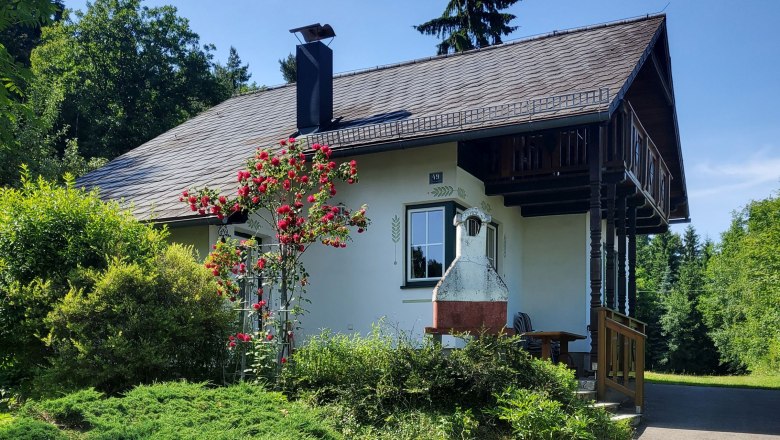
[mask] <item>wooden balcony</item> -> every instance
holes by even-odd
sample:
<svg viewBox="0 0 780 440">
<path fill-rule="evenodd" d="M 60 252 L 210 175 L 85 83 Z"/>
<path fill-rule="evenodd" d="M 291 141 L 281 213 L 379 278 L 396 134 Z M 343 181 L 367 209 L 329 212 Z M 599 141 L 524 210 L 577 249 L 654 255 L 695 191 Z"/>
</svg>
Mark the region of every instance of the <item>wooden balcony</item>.
<svg viewBox="0 0 780 440">
<path fill-rule="evenodd" d="M 617 184 L 621 191 L 640 201 L 641 218 L 653 218 L 656 224 L 666 224 L 668 220 L 671 174 L 658 149 L 629 104 L 625 103 L 615 113 L 608 126 L 581 126 L 488 139 L 466 143 L 459 149 L 459 165 L 484 181 L 489 195 L 503 195 L 507 206 L 521 206 L 525 215 L 545 215 L 559 213 L 585 212 L 588 208 L 589 184 L 589 145 L 596 144 L 600 146 L 601 171 L 604 181 Z"/>
<path fill-rule="evenodd" d="M 628 178 L 633 182 L 634 186 L 659 213 L 665 219 L 669 217 L 669 198 L 672 176 L 656 145 L 643 126 L 630 104 L 626 101 L 610 123 L 610 138 L 606 145 L 606 151 L 602 150 L 602 155 L 605 159 L 607 171 L 625 170 Z"/>
</svg>

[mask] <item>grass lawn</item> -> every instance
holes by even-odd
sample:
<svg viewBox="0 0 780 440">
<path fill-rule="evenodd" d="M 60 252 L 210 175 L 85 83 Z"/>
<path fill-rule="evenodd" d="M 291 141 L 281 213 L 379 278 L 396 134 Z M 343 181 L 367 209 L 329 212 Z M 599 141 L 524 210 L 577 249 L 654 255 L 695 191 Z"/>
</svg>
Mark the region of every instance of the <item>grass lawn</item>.
<svg viewBox="0 0 780 440">
<path fill-rule="evenodd" d="M 645 378 L 647 382 L 663 384 L 674 384 L 696 386 L 730 387 L 745 388 L 774 389 L 780 389 L 780 375 L 769 376 L 761 375 L 731 376 L 698 376 L 679 374 L 669 374 L 663 373 L 645 372 Z"/>
</svg>

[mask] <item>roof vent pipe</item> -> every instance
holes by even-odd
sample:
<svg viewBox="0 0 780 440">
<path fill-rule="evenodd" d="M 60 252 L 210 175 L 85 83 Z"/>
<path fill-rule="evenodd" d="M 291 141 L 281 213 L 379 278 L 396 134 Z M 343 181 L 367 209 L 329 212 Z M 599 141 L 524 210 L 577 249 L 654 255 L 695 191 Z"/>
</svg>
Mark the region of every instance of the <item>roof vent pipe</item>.
<svg viewBox="0 0 780 440">
<path fill-rule="evenodd" d="M 297 102 L 297 125 L 300 136 L 326 130 L 333 118 L 333 51 L 319 40 L 335 37 L 335 33 L 330 25 L 317 24 L 291 29 L 291 33 L 299 33 L 303 36 L 305 43 L 299 44 L 296 48 L 297 80 L 296 84 Z"/>
</svg>

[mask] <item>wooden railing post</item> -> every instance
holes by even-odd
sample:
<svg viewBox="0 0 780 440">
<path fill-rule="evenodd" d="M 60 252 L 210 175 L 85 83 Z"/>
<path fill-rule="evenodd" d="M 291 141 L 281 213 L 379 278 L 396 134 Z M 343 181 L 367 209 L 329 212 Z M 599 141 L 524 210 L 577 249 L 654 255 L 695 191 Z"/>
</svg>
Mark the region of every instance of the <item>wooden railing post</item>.
<svg viewBox="0 0 780 440">
<path fill-rule="evenodd" d="M 504 139 L 501 146 L 501 168 L 500 172 L 502 178 L 506 178 L 510 177 L 513 173 L 515 160 L 514 155 L 514 144 L 515 138 L 509 137 Z"/>
<path fill-rule="evenodd" d="M 637 296 L 636 281 L 636 221 L 637 207 L 633 203 L 628 210 L 628 304 L 626 316 L 636 317 L 636 300 Z"/>
<path fill-rule="evenodd" d="M 642 413 L 644 398 L 644 384 L 645 350 L 645 338 L 643 337 L 636 340 L 636 367 L 635 399 L 636 413 Z"/>
<path fill-rule="evenodd" d="M 607 337 L 608 337 L 605 320 L 606 318 L 606 312 L 604 309 L 600 309 L 597 314 L 598 318 L 598 333 L 599 337 L 598 344 L 598 351 L 597 386 L 597 398 L 601 401 L 605 396 L 606 390 L 607 368 L 608 370 L 607 359 Z"/>
</svg>

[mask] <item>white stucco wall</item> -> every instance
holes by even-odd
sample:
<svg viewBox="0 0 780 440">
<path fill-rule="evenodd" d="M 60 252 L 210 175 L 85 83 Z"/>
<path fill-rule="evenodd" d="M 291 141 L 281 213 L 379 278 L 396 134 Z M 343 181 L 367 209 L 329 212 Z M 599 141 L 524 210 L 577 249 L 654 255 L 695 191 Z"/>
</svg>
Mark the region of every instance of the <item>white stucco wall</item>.
<svg viewBox="0 0 780 440">
<path fill-rule="evenodd" d="M 586 214 L 524 218 L 523 222 L 522 299 L 522 310 L 530 315 L 535 330 L 564 331 L 586 335 L 588 304 L 586 294 L 588 286 L 587 244 L 588 240 L 587 218 Z M 589 351 L 589 343 L 585 340 L 570 343 L 569 351 Z"/>
<path fill-rule="evenodd" d="M 515 267 L 519 260 L 520 244 L 518 239 L 507 249 L 503 244 L 503 237 L 517 231 L 520 220 L 519 210 L 505 208 L 500 197 L 485 197 L 482 182 L 456 166 L 457 145 L 453 143 L 423 148 L 396 151 L 356 157 L 360 171 L 361 181 L 356 185 L 339 187 L 336 201 L 351 206 L 368 203 L 368 214 L 373 223 L 365 234 L 354 234 L 354 240 L 347 249 L 340 250 L 324 247 L 314 247 L 307 251 L 306 260 L 311 276 L 309 314 L 303 319 L 307 333 L 326 327 L 336 331 L 369 331 L 372 323 L 384 318 L 387 324 L 419 337 L 432 320 L 431 300 L 433 287 L 417 288 L 404 288 L 406 209 L 407 205 L 453 201 L 465 207 L 477 206 L 489 212 L 498 225 L 499 253 L 499 273 L 506 276 L 505 267 Z M 519 285 L 519 270 L 514 277 L 505 278 L 516 298 Z M 443 183 L 435 185 L 429 185 L 429 173 L 443 171 Z M 400 220 L 401 236 L 397 243 L 392 237 L 393 218 Z M 436 192 L 433 188 L 445 188 L 444 192 Z M 444 219 L 449 225 L 453 219 Z"/>
<path fill-rule="evenodd" d="M 193 246 L 199 260 L 204 260 L 210 251 L 210 247 L 213 242 L 210 238 L 208 231 L 209 226 L 205 225 L 199 225 L 201 226 L 170 227 L 168 241 L 172 243 L 180 243 Z"/>
<path fill-rule="evenodd" d="M 354 240 L 345 250 L 313 245 L 303 257 L 310 276 L 308 313 L 301 318 L 305 334 L 313 334 L 324 328 L 340 332 L 369 332 L 372 324 L 384 318 L 386 324 L 417 337 L 422 336 L 424 328 L 432 323 L 432 287 L 404 289 L 406 206 L 453 201 L 466 208 L 476 206 L 491 215 L 498 228 L 498 272 L 509 288 L 508 325 L 517 311 L 529 313 L 537 330 L 562 330 L 585 334 L 588 314 L 588 223 L 586 214 L 527 218 L 521 217 L 519 208 L 504 206 L 502 197 L 484 196 L 484 184 L 474 176 L 457 167 L 457 145 L 451 143 L 426 147 L 357 156 L 361 180 L 357 185 L 340 185 L 334 201 L 355 208 L 366 202 L 372 223 L 367 232 L 353 235 Z M 217 238 L 217 225 L 172 229 L 171 239 L 195 245 L 203 258 Z M 443 172 L 443 183 L 430 185 L 428 175 L 433 172 Z M 571 343 L 570 351 L 589 351 L 588 341 Z M 392 233 L 394 218 L 400 223 L 401 234 L 396 242 Z M 228 226 L 229 231 L 253 232 L 246 225 Z M 270 231 L 265 227 L 259 232 L 270 236 Z"/>
</svg>

